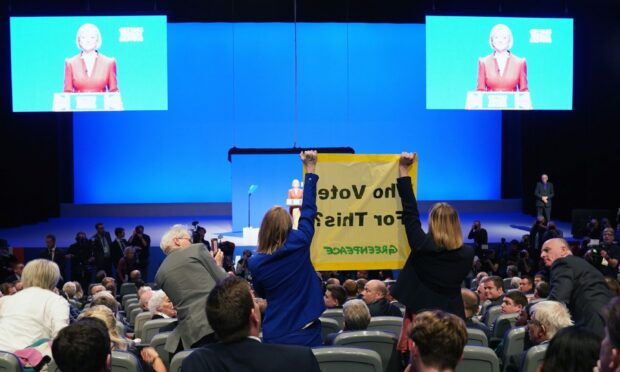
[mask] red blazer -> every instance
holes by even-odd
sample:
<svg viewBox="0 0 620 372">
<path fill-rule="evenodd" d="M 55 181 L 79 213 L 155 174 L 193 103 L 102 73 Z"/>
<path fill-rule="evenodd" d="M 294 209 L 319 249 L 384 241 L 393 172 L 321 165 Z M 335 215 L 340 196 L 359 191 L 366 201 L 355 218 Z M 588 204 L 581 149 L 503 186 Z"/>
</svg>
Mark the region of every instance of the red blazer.
<svg viewBox="0 0 620 372">
<path fill-rule="evenodd" d="M 479 59 L 477 89 L 479 91 L 528 91 L 526 59 L 515 56 L 511 53 L 508 57 L 503 75 L 499 75 L 499 69 L 494 54 Z"/>
<path fill-rule="evenodd" d="M 65 60 L 64 92 L 73 92 L 77 93 L 84 92 L 118 92 L 117 78 L 116 73 L 116 60 L 105 56 L 99 53 L 94 64 L 91 76 L 87 75 L 85 64 L 80 54 Z"/>
</svg>

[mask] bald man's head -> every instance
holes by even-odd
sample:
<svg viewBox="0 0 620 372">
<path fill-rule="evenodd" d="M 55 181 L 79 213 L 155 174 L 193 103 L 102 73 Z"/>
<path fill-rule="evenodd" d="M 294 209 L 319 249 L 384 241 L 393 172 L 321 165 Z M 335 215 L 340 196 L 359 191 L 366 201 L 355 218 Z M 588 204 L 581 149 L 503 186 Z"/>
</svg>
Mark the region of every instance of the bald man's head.
<svg viewBox="0 0 620 372">
<path fill-rule="evenodd" d="M 541 258 L 544 262 L 545 266 L 550 267 L 557 259 L 565 257 L 572 254 L 572 253 L 568 244 L 567 241 L 561 238 L 554 238 L 546 241 L 543 245 L 541 253 Z"/>
<path fill-rule="evenodd" d="M 371 304 L 376 302 L 384 298 L 387 294 L 387 289 L 385 285 L 382 281 L 376 280 L 369 280 L 365 285 L 364 289 L 362 293 L 363 299 L 367 304 Z"/>
</svg>

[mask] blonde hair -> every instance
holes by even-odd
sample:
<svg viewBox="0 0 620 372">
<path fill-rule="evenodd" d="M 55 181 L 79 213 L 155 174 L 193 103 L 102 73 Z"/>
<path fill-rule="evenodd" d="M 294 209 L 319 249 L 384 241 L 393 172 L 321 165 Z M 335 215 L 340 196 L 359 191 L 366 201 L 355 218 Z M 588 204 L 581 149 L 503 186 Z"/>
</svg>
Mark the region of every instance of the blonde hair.
<svg viewBox="0 0 620 372">
<path fill-rule="evenodd" d="M 160 247 L 166 256 L 175 250 L 179 248 L 174 246 L 174 241 L 176 239 L 189 238 L 191 242 L 191 236 L 187 229 L 184 225 L 176 224 L 163 235 L 160 243 Z"/>
<path fill-rule="evenodd" d="M 116 326 L 116 319 L 112 311 L 107 307 L 103 305 L 97 305 L 87 309 L 81 314 L 79 315 L 78 319 L 89 318 L 96 318 L 104 322 L 108 330 L 109 335 L 112 346 L 112 349 L 126 351 L 128 347 L 128 341 L 121 337 L 118 333 Z"/>
<path fill-rule="evenodd" d="M 95 50 L 99 50 L 101 46 L 102 42 L 102 39 L 101 34 L 97 26 L 93 24 L 88 23 L 81 25 L 77 32 L 76 39 L 76 44 L 78 48 L 78 49 L 82 50 L 82 48 L 80 42 L 80 37 L 84 32 L 89 31 L 95 31 L 97 35 L 97 43 L 95 49 Z"/>
<path fill-rule="evenodd" d="M 457 211 L 451 206 L 451 205 L 441 202 L 443 203 L 436 203 L 429 212 L 428 227 L 429 225 L 429 232 L 432 236 L 434 243 L 438 246 L 446 248 L 448 250 L 452 250 L 460 248 L 463 244 L 463 235 L 459 218 Z"/>
<path fill-rule="evenodd" d="M 22 280 L 24 288 L 33 287 L 37 287 L 50 290 L 53 290 L 56 286 L 61 276 L 58 265 L 52 261 L 44 259 L 36 259 L 29 262 L 24 268 L 22 275 Z"/>
<path fill-rule="evenodd" d="M 489 38 L 489 41 L 491 48 L 495 50 L 495 47 L 493 43 L 493 37 L 497 32 L 504 31 L 506 32 L 509 38 L 509 40 L 507 50 L 511 50 L 513 46 L 514 42 L 513 36 L 511 31 L 509 27 L 504 24 L 496 24 L 491 30 Z"/>
<path fill-rule="evenodd" d="M 288 211 L 279 206 L 274 206 L 266 212 L 262 220 L 258 236 L 258 243 L 257 252 L 271 254 L 285 244 L 288 235 L 292 228 L 292 221 Z"/>
</svg>

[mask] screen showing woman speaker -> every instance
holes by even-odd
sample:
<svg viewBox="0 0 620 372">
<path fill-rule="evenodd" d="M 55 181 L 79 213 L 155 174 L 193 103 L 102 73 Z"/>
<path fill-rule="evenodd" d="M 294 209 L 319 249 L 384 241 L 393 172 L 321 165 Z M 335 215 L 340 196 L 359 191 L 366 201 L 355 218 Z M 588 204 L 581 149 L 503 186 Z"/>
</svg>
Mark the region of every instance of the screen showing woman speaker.
<svg viewBox="0 0 620 372">
<path fill-rule="evenodd" d="M 482 17 L 426 16 L 426 71 L 427 109 L 510 110 L 571 110 L 573 85 L 573 19 Z"/>
<path fill-rule="evenodd" d="M 13 112 L 33 112 L 51 111 L 64 112 L 87 111 L 160 110 L 167 110 L 167 28 L 165 16 L 91 16 L 85 17 L 14 17 L 10 19 Z"/>
</svg>

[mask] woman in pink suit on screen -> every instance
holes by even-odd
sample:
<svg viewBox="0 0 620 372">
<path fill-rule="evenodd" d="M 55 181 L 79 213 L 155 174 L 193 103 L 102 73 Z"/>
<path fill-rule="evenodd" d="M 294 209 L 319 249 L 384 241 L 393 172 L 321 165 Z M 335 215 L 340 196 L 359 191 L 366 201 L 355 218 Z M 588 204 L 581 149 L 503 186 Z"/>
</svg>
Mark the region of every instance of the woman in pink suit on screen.
<svg viewBox="0 0 620 372">
<path fill-rule="evenodd" d="M 513 45 L 513 38 L 511 30 L 505 24 L 497 24 L 492 29 L 490 35 L 490 45 L 494 52 L 487 56 L 479 59 L 478 70 L 477 91 L 500 91 L 509 92 L 522 91 L 520 92 L 528 91 L 526 59 L 517 57 L 509 51 Z"/>
<path fill-rule="evenodd" d="M 64 92 L 78 93 L 87 92 L 118 92 L 118 88 L 116 72 L 116 59 L 104 56 L 98 50 L 101 46 L 102 40 L 100 30 L 93 24 L 84 24 L 79 29 L 77 33 L 76 41 L 78 48 L 82 51 L 77 55 L 65 60 Z"/>
</svg>

